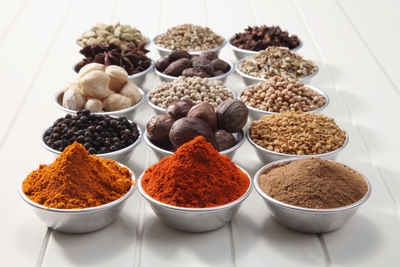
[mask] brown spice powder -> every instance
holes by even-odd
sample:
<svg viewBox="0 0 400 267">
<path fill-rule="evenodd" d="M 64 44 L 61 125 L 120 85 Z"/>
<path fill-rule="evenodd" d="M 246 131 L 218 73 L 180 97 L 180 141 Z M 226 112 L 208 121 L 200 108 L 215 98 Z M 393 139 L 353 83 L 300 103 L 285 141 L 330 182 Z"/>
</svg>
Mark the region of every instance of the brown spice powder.
<svg viewBox="0 0 400 267">
<path fill-rule="evenodd" d="M 363 176 L 356 171 L 343 164 L 319 158 L 307 158 L 278 165 L 260 176 L 259 181 L 259 185 L 264 192 L 271 197 L 279 201 L 295 206 L 316 209 L 328 209 L 346 206 L 354 203 L 361 199 L 368 191 L 368 185 Z"/>
</svg>

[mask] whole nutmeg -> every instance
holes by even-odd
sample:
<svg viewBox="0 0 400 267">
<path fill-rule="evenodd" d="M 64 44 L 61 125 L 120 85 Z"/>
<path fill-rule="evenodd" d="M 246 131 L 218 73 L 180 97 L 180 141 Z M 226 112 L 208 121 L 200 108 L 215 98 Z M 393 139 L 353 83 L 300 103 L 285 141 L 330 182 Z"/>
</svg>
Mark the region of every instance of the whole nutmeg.
<svg viewBox="0 0 400 267">
<path fill-rule="evenodd" d="M 224 130 L 220 129 L 215 132 L 215 146 L 218 151 L 222 151 L 230 148 L 234 146 L 237 142 L 234 136 L 230 133 Z"/>
<path fill-rule="evenodd" d="M 212 105 L 207 102 L 202 102 L 200 103 L 195 105 L 191 108 L 187 114 L 187 118 L 188 117 L 198 118 L 204 121 L 208 124 L 209 124 L 212 129 L 215 130 L 217 126 L 217 118 L 216 114 Z"/>
<path fill-rule="evenodd" d="M 170 143 L 169 140 L 169 134 L 172 124 L 173 126 L 174 121 L 173 119 L 169 117 L 164 114 L 165 115 L 158 115 L 151 118 L 148 122 L 146 126 L 147 131 L 147 135 L 150 141 L 155 144 L 162 146 L 166 146 Z"/>
<path fill-rule="evenodd" d="M 201 69 L 193 68 L 187 68 L 182 72 L 182 76 L 192 77 L 195 76 L 203 78 L 211 77 L 210 76 L 208 73 Z"/>
<path fill-rule="evenodd" d="M 209 59 L 205 57 L 200 56 L 195 58 L 192 61 L 193 68 L 201 69 L 208 73 L 211 76 L 215 75 L 214 74 L 214 69 L 212 65 L 210 60 Z"/>
<path fill-rule="evenodd" d="M 211 61 L 218 58 L 218 54 L 216 52 L 212 51 L 206 51 L 204 52 L 203 52 L 199 55 L 202 57 L 204 57 L 210 60 Z"/>
<path fill-rule="evenodd" d="M 181 58 L 173 62 L 165 69 L 164 74 L 177 77 L 178 76 L 182 73 L 184 69 L 192 67 L 192 61 L 189 59 L 185 58 Z"/>
<path fill-rule="evenodd" d="M 162 57 L 162 58 L 158 60 L 155 64 L 156 69 L 159 71 L 163 72 L 169 65 L 169 61 L 167 57 Z"/>
<path fill-rule="evenodd" d="M 246 106 L 242 101 L 235 99 L 228 99 L 223 102 L 217 107 L 216 112 L 218 123 L 218 129 L 222 129 L 228 132 L 232 133 L 240 131 L 244 127 L 247 122 L 248 116 L 248 110 Z"/>
<path fill-rule="evenodd" d="M 181 50 L 174 50 L 168 55 L 168 59 L 169 63 L 171 63 L 177 60 L 182 58 L 186 58 L 191 59 L 192 57 L 187 51 Z"/>
<path fill-rule="evenodd" d="M 194 104 L 192 101 L 188 100 L 178 100 L 173 102 L 167 107 L 167 108 L 165 113 L 170 117 L 174 119 L 175 120 L 177 120 L 181 118 L 186 116 L 189 111 L 193 106 Z"/>
<path fill-rule="evenodd" d="M 215 71 L 222 71 L 224 73 L 230 70 L 230 67 L 228 63 L 221 59 L 217 59 L 219 58 L 212 60 L 211 63 L 214 68 Z"/>
<path fill-rule="evenodd" d="M 176 149 L 185 143 L 190 141 L 198 136 L 203 136 L 208 143 L 215 144 L 215 139 L 213 131 L 209 125 L 204 121 L 198 118 L 188 117 L 184 117 L 174 122 L 169 133 L 169 138 L 172 144 Z"/>
</svg>

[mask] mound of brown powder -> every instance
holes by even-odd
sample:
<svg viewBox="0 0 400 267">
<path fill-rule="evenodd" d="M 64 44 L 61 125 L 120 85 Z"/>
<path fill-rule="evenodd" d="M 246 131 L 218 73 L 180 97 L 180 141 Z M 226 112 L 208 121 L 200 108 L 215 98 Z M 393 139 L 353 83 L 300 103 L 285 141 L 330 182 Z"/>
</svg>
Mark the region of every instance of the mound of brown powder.
<svg viewBox="0 0 400 267">
<path fill-rule="evenodd" d="M 349 205 L 358 201 L 368 192 L 368 185 L 363 176 L 356 171 L 343 164 L 319 158 L 307 158 L 280 165 L 271 169 L 259 177 L 259 186 L 269 196 L 279 201 L 295 206 L 317 209 L 324 209 L 335 208 Z"/>
</svg>

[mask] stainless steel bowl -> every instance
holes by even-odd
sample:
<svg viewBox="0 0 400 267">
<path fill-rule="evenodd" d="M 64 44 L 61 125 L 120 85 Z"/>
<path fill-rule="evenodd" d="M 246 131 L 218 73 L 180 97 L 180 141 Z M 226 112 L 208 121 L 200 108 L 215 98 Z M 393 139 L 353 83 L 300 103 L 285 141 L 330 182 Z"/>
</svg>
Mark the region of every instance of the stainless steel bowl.
<svg viewBox="0 0 400 267">
<path fill-rule="evenodd" d="M 253 51 L 239 48 L 235 46 L 231 43 L 233 36 L 227 41 L 229 47 L 232 49 L 237 59 L 240 60 L 246 57 L 248 57 L 256 55 L 259 51 Z M 299 46 L 295 47 L 297 48 L 290 49 L 290 51 L 295 52 L 300 49 L 303 45 L 303 41 L 299 40 L 300 42 Z"/>
<path fill-rule="evenodd" d="M 128 79 L 133 83 L 138 86 L 142 86 L 144 83 L 146 75 L 154 68 L 155 63 L 152 59 L 151 61 L 151 65 L 145 70 L 141 72 L 131 75 L 128 76 Z"/>
<path fill-rule="evenodd" d="M 92 113 L 93 114 L 100 115 L 121 116 L 125 116 L 131 118 L 137 109 L 145 100 L 145 95 L 144 91 L 140 88 L 138 88 L 139 91 L 142 97 L 140 101 L 134 105 L 130 107 L 123 109 L 115 111 L 108 112 L 104 112 Z M 75 114 L 78 112 L 77 111 L 66 108 L 62 105 L 63 94 L 64 94 L 63 90 L 57 91 L 53 98 L 53 102 L 56 106 L 56 107 L 65 112 L 71 114 Z"/>
<path fill-rule="evenodd" d="M 42 221 L 49 227 L 57 231 L 76 234 L 81 233 L 86 233 L 96 231 L 101 229 L 112 223 L 120 213 L 125 204 L 127 199 L 132 195 L 136 188 L 136 180 L 133 172 L 129 170 L 132 176 L 132 179 L 135 183 L 125 195 L 115 201 L 99 206 L 90 208 L 78 209 L 63 209 L 49 208 L 34 202 L 27 197 L 22 190 L 22 186 L 24 179 L 21 182 L 19 188 L 19 193 L 23 200 L 31 206 L 33 210 L 40 219 Z M 129 168 L 121 164 L 120 165 L 129 169 Z"/>
<path fill-rule="evenodd" d="M 235 68 L 236 72 L 242 77 L 244 82 L 245 82 L 246 86 L 250 86 L 252 84 L 265 80 L 264 78 L 260 78 L 249 75 L 245 73 L 239 69 L 239 65 L 242 61 L 246 59 L 247 58 L 243 58 L 236 63 Z M 296 79 L 299 81 L 305 84 L 310 83 L 313 77 L 318 73 L 319 69 L 317 67 L 317 70 L 310 74 L 302 78 Z"/>
<path fill-rule="evenodd" d="M 226 62 L 230 66 L 230 70 L 224 74 L 213 77 L 210 77 L 207 79 L 212 80 L 219 80 L 225 83 L 226 80 L 229 75 L 235 71 L 235 67 L 233 64 L 233 63 L 226 59 L 222 58 L 219 58 L 222 60 Z M 160 77 L 162 81 L 166 82 L 170 82 L 178 79 L 178 77 L 167 75 L 154 68 L 155 73 Z"/>
<path fill-rule="evenodd" d="M 277 113 L 278 112 L 273 112 L 265 111 L 258 109 L 255 108 L 245 103 L 244 103 L 247 107 L 249 111 L 250 118 L 253 120 L 258 120 L 265 115 L 269 115 Z M 326 101 L 324 105 L 317 109 L 308 112 L 313 113 L 319 113 L 328 106 L 329 102 L 329 98 L 327 94 L 326 94 L 321 90 L 315 87 L 310 85 L 305 85 L 308 87 L 322 95 L 325 99 Z M 238 96 L 237 98 L 242 101 L 241 96 L 243 92 L 243 91 L 241 91 Z"/>
<path fill-rule="evenodd" d="M 169 205 L 158 201 L 149 196 L 143 189 L 141 185 L 141 181 L 143 174 L 139 177 L 138 184 L 139 191 L 148 202 L 153 210 L 163 223 L 171 227 L 182 231 L 193 232 L 204 232 L 213 230 L 223 226 L 232 219 L 239 209 L 242 203 L 250 194 L 252 187 L 252 182 L 247 172 L 238 166 L 241 170 L 247 174 L 250 182 L 249 187 L 243 196 L 233 202 L 220 206 L 209 208 L 186 208 Z"/>
<path fill-rule="evenodd" d="M 271 163 L 261 168 L 256 174 L 254 178 L 254 187 L 264 200 L 270 210 L 272 215 L 280 224 L 296 231 L 311 233 L 322 233 L 336 230 L 343 226 L 355 213 L 361 204 L 363 204 L 369 197 L 371 193 L 371 185 L 368 180 L 364 177 L 365 180 L 368 184 L 368 190 L 362 199 L 350 205 L 342 207 L 330 209 L 312 209 L 293 206 L 279 201 L 270 197 L 262 191 L 259 185 L 259 176 L 278 164 L 294 161 L 299 159 L 285 159 L 287 160 L 282 160 Z"/>
<path fill-rule="evenodd" d="M 139 136 L 137 140 L 132 144 L 127 147 L 123 148 L 119 150 L 108 153 L 100 154 L 96 154 L 98 157 L 110 159 L 117 161 L 117 162 L 126 163 L 128 162 L 133 152 L 135 147 L 140 144 L 143 134 L 138 124 L 137 123 L 137 128 L 139 132 Z M 46 129 L 42 131 L 40 138 L 40 144 L 47 150 L 51 152 L 54 157 L 55 158 L 56 158 L 63 152 L 61 152 L 50 147 L 45 143 L 44 139 L 45 133 L 48 128 L 46 128 Z"/>
<path fill-rule="evenodd" d="M 327 153 L 311 155 L 296 155 L 280 153 L 269 150 L 262 147 L 258 145 L 251 139 L 250 134 L 250 127 L 247 131 L 247 138 L 250 143 L 256 150 L 256 152 L 259 158 L 265 163 L 286 159 L 302 158 L 313 157 L 317 157 L 326 159 L 331 160 L 336 160 L 336 157 L 337 159 L 339 153 L 347 146 L 349 140 L 349 136 L 346 132 L 346 138 L 343 145 L 339 148 L 333 151 L 327 152 Z"/>
<path fill-rule="evenodd" d="M 225 155 L 232 159 L 236 152 L 242 145 L 245 141 L 244 133 L 242 129 L 240 132 L 234 133 L 233 134 L 237 142 L 237 144 L 230 148 L 222 151 L 219 153 Z M 146 129 L 143 135 L 146 143 L 153 151 L 159 160 L 163 159 L 163 158 L 171 155 L 175 153 L 174 152 L 161 148 L 158 146 L 152 143 L 148 138 L 147 134 L 147 130 Z"/>
<path fill-rule="evenodd" d="M 150 96 L 152 92 L 152 90 L 148 92 L 147 91 L 146 97 L 146 101 L 155 111 L 157 115 L 163 115 L 166 110 L 156 105 L 150 100 Z M 234 99 L 236 96 L 235 92 L 230 89 L 226 89 L 229 90 L 232 94 Z"/>
<path fill-rule="evenodd" d="M 171 49 L 165 48 L 158 45 L 155 42 L 159 35 L 157 35 L 151 40 L 152 44 L 158 51 L 161 57 L 164 57 L 169 55 L 173 50 Z M 196 55 L 200 54 L 203 52 L 208 51 L 212 51 L 217 53 L 218 55 L 220 51 L 226 44 L 226 40 L 224 38 L 224 42 L 219 46 L 218 47 L 206 50 L 194 51 L 188 51 L 189 54 Z"/>
</svg>

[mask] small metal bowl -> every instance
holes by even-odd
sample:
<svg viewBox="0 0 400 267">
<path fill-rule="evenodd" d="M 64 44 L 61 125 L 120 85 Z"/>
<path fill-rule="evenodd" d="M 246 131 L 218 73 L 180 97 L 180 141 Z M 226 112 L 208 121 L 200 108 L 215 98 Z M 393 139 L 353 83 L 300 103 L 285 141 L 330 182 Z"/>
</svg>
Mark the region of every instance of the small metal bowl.
<svg viewBox="0 0 400 267">
<path fill-rule="evenodd" d="M 224 74 L 207 78 L 210 80 L 220 80 L 225 83 L 227 77 L 235 71 L 235 67 L 233 64 L 233 63 L 226 59 L 222 58 L 219 58 L 229 64 L 230 68 L 230 70 Z M 162 81 L 166 82 L 170 82 L 178 79 L 178 77 L 167 75 L 154 68 L 155 73 L 160 77 Z"/>
<path fill-rule="evenodd" d="M 161 57 L 164 57 L 169 55 L 173 50 L 171 49 L 165 48 L 158 45 L 155 42 L 159 35 L 157 35 L 151 40 L 152 44 L 158 51 Z M 188 53 L 194 55 L 198 55 L 206 51 L 212 51 L 217 53 L 218 55 L 220 51 L 226 44 L 227 43 L 225 39 L 224 38 L 224 42 L 219 46 L 218 47 L 206 50 L 192 51 L 188 51 Z"/>
<path fill-rule="evenodd" d="M 314 209 L 304 208 L 287 204 L 272 198 L 262 191 L 259 185 L 259 179 L 260 175 L 279 164 L 300 159 L 287 159 L 273 162 L 261 168 L 256 174 L 254 178 L 254 187 L 264 200 L 270 210 L 272 215 L 280 224 L 293 230 L 308 233 L 322 233 L 336 230 L 343 226 L 355 213 L 361 204 L 363 204 L 369 197 L 371 193 L 371 183 L 363 176 L 368 185 L 368 191 L 360 200 L 350 205 L 342 207 L 330 209 Z"/>
<path fill-rule="evenodd" d="M 242 146 L 245 141 L 244 133 L 242 129 L 240 132 L 234 133 L 233 134 L 237 142 L 234 146 L 228 149 L 222 151 L 219 153 L 227 156 L 232 159 L 238 149 Z M 153 151 L 159 160 L 160 160 L 173 154 L 174 154 L 174 152 L 164 149 L 152 143 L 149 139 L 147 135 L 147 130 L 145 130 L 144 134 L 143 134 L 145 142 Z"/>
<path fill-rule="evenodd" d="M 139 91 L 142 97 L 140 101 L 134 105 L 128 108 L 123 109 L 115 111 L 105 112 L 92 113 L 92 114 L 99 115 L 121 116 L 132 117 L 136 110 L 145 100 L 145 95 L 144 91 L 140 88 L 138 88 Z M 62 91 L 64 90 L 57 91 L 53 98 L 53 103 L 61 110 L 67 113 L 76 115 L 77 111 L 66 108 L 62 106 L 62 101 L 64 92 Z"/>
<path fill-rule="evenodd" d="M 233 51 L 237 59 L 240 60 L 246 57 L 248 57 L 256 55 L 259 51 L 255 51 L 243 49 L 237 47 L 232 44 L 231 41 L 233 37 L 232 35 L 231 39 L 230 37 L 227 42 L 229 46 Z M 300 39 L 300 45 L 292 49 L 290 49 L 290 51 L 295 52 L 300 49 L 303 45 L 303 43 Z"/>
<path fill-rule="evenodd" d="M 249 111 L 250 118 L 253 120 L 258 120 L 265 115 L 269 115 L 277 113 L 278 112 L 271 112 L 258 109 L 251 106 L 245 103 L 244 103 L 247 107 Z M 306 85 L 306 87 L 308 87 L 322 95 L 325 99 L 326 100 L 325 104 L 317 109 L 309 111 L 310 113 L 314 113 L 318 114 L 319 113 L 328 106 L 329 102 L 329 98 L 327 94 L 326 94 L 321 90 L 315 87 L 310 85 Z M 241 96 L 243 92 L 242 90 L 236 98 L 242 101 Z"/>
<path fill-rule="evenodd" d="M 98 157 L 110 159 L 119 162 L 123 163 L 127 163 L 129 160 L 133 152 L 135 147 L 140 144 L 143 134 L 138 124 L 137 123 L 137 128 L 139 133 L 139 137 L 138 138 L 134 143 L 126 147 L 119 150 L 107 153 L 100 154 L 96 154 Z M 42 131 L 40 138 L 40 144 L 54 156 L 54 158 L 57 158 L 62 152 L 59 151 L 52 148 L 45 143 L 44 139 L 45 133 L 48 128 L 46 128 L 46 129 Z"/>
<path fill-rule="evenodd" d="M 155 63 L 151 58 L 151 63 L 149 67 L 145 70 L 141 72 L 131 75 L 128 76 L 128 79 L 133 83 L 138 86 L 142 86 L 144 83 L 146 75 L 154 68 Z"/>
<path fill-rule="evenodd" d="M 120 163 L 118 164 L 129 169 L 132 179 L 135 183 L 125 195 L 118 199 L 109 203 L 99 206 L 81 209 L 62 209 L 50 208 L 39 204 L 29 199 L 22 190 L 22 186 L 24 179 L 21 182 L 19 186 L 19 193 L 22 199 L 31 206 L 33 210 L 40 219 L 42 221 L 49 227 L 57 231 L 76 234 L 92 232 L 102 229 L 112 223 L 120 213 L 125 204 L 127 199 L 132 195 L 136 188 L 136 180 L 133 172 L 127 167 Z"/>
<path fill-rule="evenodd" d="M 240 70 L 239 67 L 240 63 L 246 59 L 247 58 L 243 58 L 236 63 L 235 68 L 236 72 L 242 77 L 244 82 L 245 82 L 246 86 L 249 86 L 257 82 L 263 81 L 265 80 L 264 78 L 260 78 L 249 75 Z M 299 81 L 303 83 L 304 84 L 310 83 L 312 79 L 319 71 L 318 67 L 317 70 L 310 74 L 302 78 L 296 79 Z"/>
<path fill-rule="evenodd" d="M 346 138 L 343 145 L 339 148 L 333 151 L 327 152 L 328 153 L 309 155 L 297 155 L 280 153 L 266 149 L 260 146 L 253 141 L 250 136 L 250 127 L 247 131 L 247 138 L 249 142 L 256 150 L 256 152 L 259 158 L 265 163 L 286 159 L 302 158 L 313 157 L 317 157 L 326 159 L 331 160 L 335 160 L 338 156 L 340 151 L 342 151 L 347 145 L 349 140 L 349 136 L 346 132 Z"/>
<path fill-rule="evenodd" d="M 156 200 L 149 196 L 143 189 L 141 185 L 143 174 L 139 177 L 138 184 L 139 191 L 144 198 L 148 201 L 153 210 L 163 223 L 171 227 L 182 231 L 191 232 L 205 232 L 217 229 L 223 226 L 232 219 L 239 209 L 242 203 L 250 194 L 252 187 L 252 180 L 244 169 L 238 166 L 249 178 L 249 187 L 245 193 L 238 199 L 230 203 L 216 207 L 206 208 L 186 208 L 169 205 Z"/>
<path fill-rule="evenodd" d="M 161 115 L 165 113 L 166 109 L 160 107 L 154 104 L 150 99 L 150 97 L 152 90 L 148 92 L 147 91 L 146 97 L 146 101 L 155 111 L 157 115 Z M 230 89 L 228 89 L 232 94 L 234 100 L 236 97 L 236 96 L 235 92 Z"/>
</svg>

